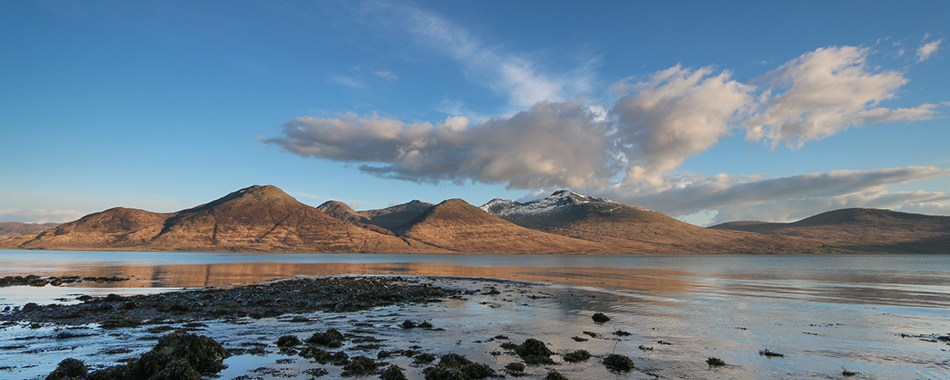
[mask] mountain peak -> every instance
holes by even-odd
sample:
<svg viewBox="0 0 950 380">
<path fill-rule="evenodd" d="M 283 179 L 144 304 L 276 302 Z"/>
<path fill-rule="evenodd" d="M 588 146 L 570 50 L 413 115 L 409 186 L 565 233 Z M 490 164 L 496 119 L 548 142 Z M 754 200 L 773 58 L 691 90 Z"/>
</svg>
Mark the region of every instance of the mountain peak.
<svg viewBox="0 0 950 380">
<path fill-rule="evenodd" d="M 499 198 L 495 198 L 487 203 L 479 207 L 481 209 L 493 215 L 503 214 L 506 209 L 519 205 L 518 203 L 512 200 L 503 199 Z"/>
<path fill-rule="evenodd" d="M 353 222 L 359 222 L 361 218 L 360 215 L 349 206 L 342 202 L 330 200 L 317 207 L 317 209 L 330 216 L 344 221 Z"/>
<path fill-rule="evenodd" d="M 564 189 L 556 191 L 548 197 L 524 203 L 520 203 L 508 200 L 494 199 L 479 208 L 494 215 L 508 217 L 524 217 L 532 215 L 544 214 L 563 211 L 576 207 L 596 207 L 601 206 L 606 207 L 608 212 L 622 205 L 607 198 L 589 196 Z"/>
<path fill-rule="evenodd" d="M 295 199 L 276 186 L 270 185 L 253 185 L 236 191 L 235 191 L 210 203 L 222 203 L 227 201 L 249 197 L 261 200 L 295 200 Z"/>
</svg>

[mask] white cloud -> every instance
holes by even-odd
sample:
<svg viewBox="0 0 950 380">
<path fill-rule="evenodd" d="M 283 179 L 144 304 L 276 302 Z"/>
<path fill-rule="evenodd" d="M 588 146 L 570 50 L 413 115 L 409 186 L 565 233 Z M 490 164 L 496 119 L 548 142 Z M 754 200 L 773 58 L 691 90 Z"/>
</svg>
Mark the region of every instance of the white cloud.
<svg viewBox="0 0 950 380">
<path fill-rule="evenodd" d="M 378 76 L 389 81 L 393 81 L 398 80 L 398 76 L 396 76 L 393 72 L 386 70 L 380 70 L 378 71 L 372 71 L 373 74 Z"/>
<path fill-rule="evenodd" d="M 941 201 L 947 194 L 935 192 L 888 192 L 886 186 L 948 175 L 948 171 L 935 166 L 804 174 L 776 179 L 722 174 L 708 177 L 677 171 L 686 159 L 703 153 L 726 137 L 745 132 L 747 140 L 797 149 L 807 142 L 832 136 L 854 126 L 890 122 L 906 122 L 936 118 L 938 104 L 925 104 L 909 108 L 886 108 L 880 104 L 895 98 L 907 81 L 900 72 L 874 69 L 866 62 L 871 50 L 857 47 L 828 47 L 809 52 L 778 67 L 753 85 L 735 81 L 730 71 L 704 67 L 692 70 L 678 65 L 638 80 L 631 77 L 610 86 L 617 98 L 613 104 L 590 103 L 583 99 L 557 100 L 591 83 L 582 76 L 551 77 L 541 74 L 530 61 L 486 47 L 467 32 L 430 13 L 413 8 L 399 8 L 395 13 L 405 19 L 414 36 L 456 57 L 468 74 L 511 96 L 511 106 L 529 108 L 503 116 L 476 118 L 453 116 L 439 123 L 419 122 L 410 123 L 374 115 L 343 114 L 335 118 L 297 118 L 285 124 L 281 136 L 260 139 L 299 156 L 358 163 L 360 171 L 380 177 L 428 183 L 451 182 L 503 183 L 509 188 L 548 192 L 557 188 L 571 188 L 680 216 L 717 211 L 716 222 L 746 217 L 780 221 L 805 216 L 833 207 L 896 207 L 904 204 Z M 438 106 L 457 115 L 465 111 L 464 104 L 447 100 Z"/>
<path fill-rule="evenodd" d="M 78 219 L 86 214 L 78 211 L 70 210 L 31 209 L 4 209 L 0 211 L 0 221 L 30 223 L 61 223 L 73 221 Z"/>
<path fill-rule="evenodd" d="M 939 49 L 942 42 L 942 37 L 941 39 L 924 44 L 920 46 L 917 50 L 917 61 L 920 62 L 924 61 L 930 58 L 933 53 Z"/>
<path fill-rule="evenodd" d="M 774 147 L 781 142 L 791 148 L 801 148 L 807 141 L 825 138 L 836 134 L 852 126 L 888 122 L 926 120 L 934 117 L 937 105 L 927 104 L 912 108 L 890 109 L 877 106 L 882 101 L 895 98 L 900 87 L 907 83 L 906 79 L 897 71 L 871 72 L 865 62 L 870 49 L 853 47 L 833 47 L 818 49 L 789 62 L 767 75 L 778 89 L 786 88 L 785 92 L 773 97 L 769 91 L 763 94 L 768 99 L 763 110 L 747 121 L 747 139 L 767 141 Z"/>
<path fill-rule="evenodd" d="M 599 184 L 617 173 L 619 169 L 605 154 L 613 149 L 606 137 L 609 124 L 596 121 L 599 117 L 580 100 L 561 103 L 540 103 L 527 110 L 508 117 L 493 118 L 474 125 L 465 117 L 451 117 L 440 123 L 406 123 L 374 115 L 362 116 L 350 113 L 336 118 L 298 118 L 284 125 L 284 137 L 260 139 L 267 143 L 279 145 L 285 150 L 298 155 L 348 162 L 362 162 L 361 171 L 381 177 L 433 183 L 445 180 L 462 183 L 468 180 L 486 183 L 507 183 L 509 187 L 521 189 L 550 186 L 580 187 Z"/>
<path fill-rule="evenodd" d="M 715 75 L 712 68 L 706 67 L 693 71 L 677 66 L 654 74 L 649 81 L 630 85 L 629 78 L 612 86 L 615 92 L 622 93 L 634 92 L 622 97 L 616 104 L 612 111 L 619 121 L 615 138 L 615 143 L 625 155 L 627 164 L 625 182 L 647 181 L 662 182 L 661 175 L 679 167 L 686 158 L 703 152 L 730 133 L 742 112 L 752 104 L 752 87 L 731 80 L 728 70 Z"/>
<path fill-rule="evenodd" d="M 334 75 L 329 78 L 330 81 L 350 88 L 362 89 L 366 87 L 365 83 L 357 79 L 348 76 L 342 75 Z"/>
</svg>

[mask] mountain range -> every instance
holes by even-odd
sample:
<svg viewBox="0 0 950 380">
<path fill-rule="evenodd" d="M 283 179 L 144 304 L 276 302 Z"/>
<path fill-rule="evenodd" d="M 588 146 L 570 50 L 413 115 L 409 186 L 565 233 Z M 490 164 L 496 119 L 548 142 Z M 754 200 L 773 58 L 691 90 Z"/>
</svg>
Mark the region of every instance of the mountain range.
<svg viewBox="0 0 950 380">
<path fill-rule="evenodd" d="M 859 253 L 950 252 L 950 217 L 921 215 L 870 209 L 851 209 L 828 212 L 794 223 L 734 222 L 706 228 L 686 223 L 652 210 L 562 190 L 546 198 L 524 203 L 496 198 L 478 208 L 458 198 L 434 204 L 417 200 L 379 210 L 356 211 L 342 202 L 330 201 L 316 207 L 304 205 L 275 186 L 250 186 L 203 205 L 172 213 L 154 213 L 137 209 L 115 208 L 88 215 L 76 221 L 0 240 L 0 248 L 15 249 L 187 251 L 370 253 L 568 254 L 600 254 Z"/>
<path fill-rule="evenodd" d="M 11 222 L 0 222 L 0 240 L 27 233 L 44 230 L 58 225 L 61 223 L 45 223 L 41 224 L 33 223 Z"/>
</svg>

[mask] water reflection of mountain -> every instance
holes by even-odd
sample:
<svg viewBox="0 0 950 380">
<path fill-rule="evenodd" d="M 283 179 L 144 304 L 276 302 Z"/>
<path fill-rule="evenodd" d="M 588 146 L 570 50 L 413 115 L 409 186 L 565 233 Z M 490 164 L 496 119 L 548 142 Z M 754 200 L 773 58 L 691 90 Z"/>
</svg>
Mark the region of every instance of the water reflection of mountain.
<svg viewBox="0 0 950 380">
<path fill-rule="evenodd" d="M 221 263 L 217 264 L 119 266 L 104 266 L 77 268 L 64 272 L 52 272 L 47 275 L 118 276 L 133 278 L 128 283 L 96 284 L 101 287 L 213 287 L 243 285 L 263 281 L 301 276 L 321 276 L 354 274 L 377 275 L 400 275 L 499 279 L 532 282 L 545 282 L 581 286 L 615 289 L 654 294 L 673 292 L 688 292 L 694 285 L 688 278 L 690 274 L 676 270 L 664 269 L 555 268 L 517 267 L 478 267 L 422 263 Z"/>
<path fill-rule="evenodd" d="M 115 276 L 130 277 L 131 281 L 98 284 L 85 282 L 82 287 L 120 288 L 143 287 L 183 288 L 188 287 L 226 287 L 300 276 L 363 275 L 398 275 L 496 279 L 597 288 L 606 297 L 618 297 L 617 302 L 630 302 L 633 296 L 638 303 L 665 304 L 664 299 L 673 294 L 690 294 L 733 295 L 757 298 L 780 298 L 814 302 L 853 303 L 919 307 L 950 307 L 950 296 L 942 292 L 945 279 L 923 273 L 908 274 L 898 271 L 791 270 L 777 271 L 738 270 L 707 276 L 681 270 L 665 268 L 554 268 L 511 266 L 472 266 L 440 263 L 407 262 L 403 263 L 238 263 L 147 265 L 80 265 L 68 269 L 44 271 L 44 275 L 75 275 L 105 277 Z"/>
</svg>

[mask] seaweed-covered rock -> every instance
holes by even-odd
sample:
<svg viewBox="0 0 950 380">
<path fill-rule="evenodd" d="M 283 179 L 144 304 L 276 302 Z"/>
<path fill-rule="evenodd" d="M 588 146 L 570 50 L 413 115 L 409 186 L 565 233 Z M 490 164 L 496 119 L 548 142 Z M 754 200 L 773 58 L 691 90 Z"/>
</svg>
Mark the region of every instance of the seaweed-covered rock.
<svg viewBox="0 0 950 380">
<path fill-rule="evenodd" d="M 495 376 L 495 372 L 487 364 L 475 363 L 467 359 L 465 356 L 452 353 L 441 356 L 440 362 L 436 366 L 427 368 L 422 371 L 426 380 L 457 380 L 482 379 Z"/>
<path fill-rule="evenodd" d="M 302 344 L 298 337 L 294 335 L 286 335 L 279 337 L 275 344 L 279 347 L 293 347 Z"/>
<path fill-rule="evenodd" d="M 545 378 L 545 380 L 568 380 L 566 377 L 561 374 L 556 370 L 553 370 L 549 371 Z"/>
<path fill-rule="evenodd" d="M 138 359 L 129 363 L 129 369 L 135 379 L 150 379 L 162 373 L 163 379 L 199 379 L 201 375 L 212 375 L 225 368 L 223 361 L 227 356 L 226 350 L 217 342 L 210 338 L 179 331 L 160 337 L 156 346 L 150 351 L 144 354 Z M 190 377 L 193 373 L 197 377 Z"/>
<path fill-rule="evenodd" d="M 603 360 L 603 364 L 609 369 L 615 371 L 624 372 L 628 372 L 634 368 L 634 362 L 628 357 L 623 355 L 615 354 L 610 354 Z"/>
<path fill-rule="evenodd" d="M 391 365 L 383 370 L 380 375 L 380 380 L 407 380 L 407 378 L 400 367 L 395 365 Z"/>
<path fill-rule="evenodd" d="M 507 373 L 513 376 L 521 376 L 525 375 L 525 365 L 521 363 L 509 363 L 504 367 Z"/>
<path fill-rule="evenodd" d="M 198 380 L 203 376 L 210 376 L 227 367 L 222 362 L 227 356 L 226 350 L 217 342 L 210 338 L 191 334 L 183 331 L 178 331 L 161 337 L 155 347 L 138 358 L 132 360 L 127 364 L 110 367 L 93 372 L 84 377 L 72 377 L 82 379 L 99 380 Z M 57 379 L 66 379 L 70 377 L 46 377 L 50 380 Z M 75 363 L 69 364 L 74 367 Z M 57 371 L 49 375 L 54 375 Z"/>
<path fill-rule="evenodd" d="M 413 356 L 414 362 L 416 364 L 425 364 L 430 363 L 436 359 L 437 358 L 433 355 L 428 353 L 424 353 Z"/>
<path fill-rule="evenodd" d="M 349 361 L 349 357 L 345 352 L 341 351 L 333 353 L 325 350 L 310 346 L 307 346 L 297 354 L 305 358 L 310 358 L 321 364 L 331 364 L 341 366 L 347 364 Z"/>
<path fill-rule="evenodd" d="M 709 357 L 706 361 L 707 364 L 714 367 L 725 366 L 726 364 L 722 359 L 714 357 Z"/>
<path fill-rule="evenodd" d="M 191 364 L 186 358 L 175 358 L 169 362 L 155 374 L 147 378 L 150 380 L 201 380 L 201 375 Z"/>
<path fill-rule="evenodd" d="M 606 314 L 600 313 L 596 313 L 592 315 L 592 320 L 596 323 L 601 324 L 610 321 L 610 318 L 605 315 Z"/>
<path fill-rule="evenodd" d="M 549 356 L 552 355 L 552 351 L 542 342 L 533 338 L 529 338 L 520 345 L 518 345 L 511 343 L 505 343 L 500 347 L 514 351 L 528 364 L 532 364 L 536 365 L 541 364 L 556 364 Z"/>
<path fill-rule="evenodd" d="M 574 363 L 588 360 L 592 356 L 589 352 L 585 350 L 576 350 L 565 355 L 564 360 L 568 362 Z"/>
<path fill-rule="evenodd" d="M 784 359 L 785 355 L 777 352 L 772 351 L 766 348 L 767 349 L 761 350 L 758 352 L 760 356 L 765 356 L 770 358 L 773 357 L 780 357 Z"/>
<path fill-rule="evenodd" d="M 85 379 L 87 374 L 88 370 L 83 361 L 71 358 L 63 359 L 57 366 L 56 369 L 47 376 L 44 380 L 58 380 L 81 379 Z"/>
<path fill-rule="evenodd" d="M 375 373 L 379 365 L 374 360 L 364 356 L 355 356 L 347 364 L 343 366 L 343 371 L 342 376 L 363 376 Z"/>
<path fill-rule="evenodd" d="M 342 341 L 346 340 L 344 335 L 334 328 L 330 328 L 322 333 L 318 332 L 313 334 L 310 338 L 306 339 L 306 342 L 312 344 L 321 345 L 333 348 L 337 348 L 342 346 Z"/>
</svg>

